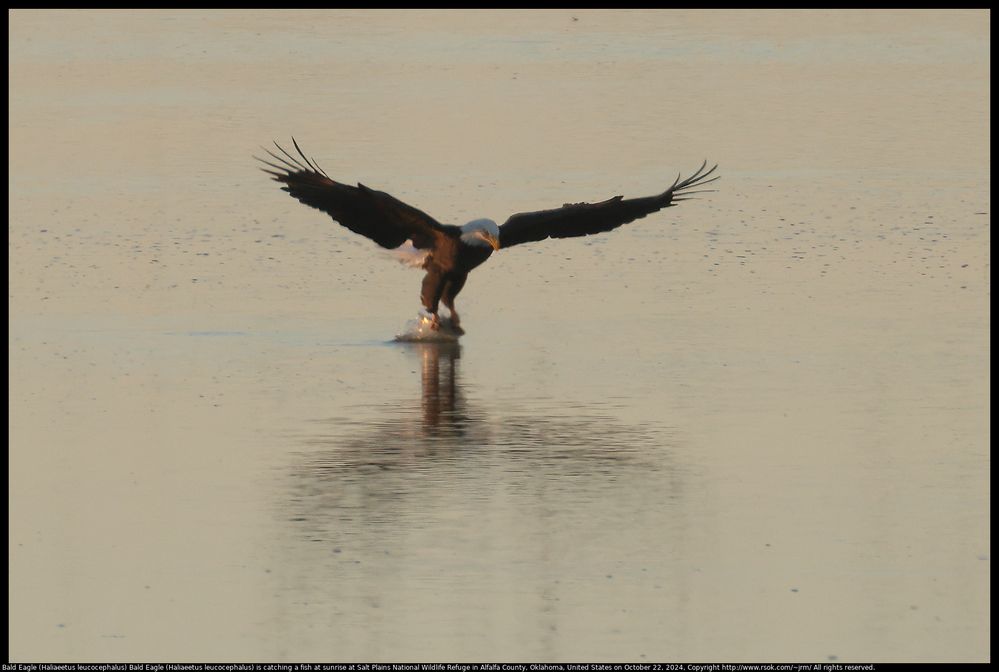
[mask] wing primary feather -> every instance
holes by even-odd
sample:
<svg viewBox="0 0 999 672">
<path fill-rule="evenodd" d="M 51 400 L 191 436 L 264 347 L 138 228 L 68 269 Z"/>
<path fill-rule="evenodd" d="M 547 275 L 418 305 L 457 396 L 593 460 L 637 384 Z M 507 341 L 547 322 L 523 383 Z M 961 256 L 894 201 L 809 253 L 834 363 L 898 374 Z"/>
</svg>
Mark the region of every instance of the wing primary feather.
<svg viewBox="0 0 999 672">
<path fill-rule="evenodd" d="M 705 169 L 707 162 L 706 158 L 702 163 L 702 166 L 696 171 L 694 175 L 690 176 L 692 177 L 687 179 L 689 180 L 687 181 L 695 179 L 700 176 L 702 171 Z"/>
<path fill-rule="evenodd" d="M 304 166 L 296 159 L 279 145 L 275 141 L 274 143 L 280 151 L 286 155 L 290 161 L 300 169 L 305 171 L 309 171 L 311 169 L 305 166 Z"/>
<path fill-rule="evenodd" d="M 275 164 L 267 160 L 261 158 L 254 155 L 253 157 L 257 160 L 266 165 L 279 170 L 287 171 L 286 167 Z"/>
<path fill-rule="evenodd" d="M 679 192 L 679 195 L 686 196 L 691 194 L 706 193 L 710 193 L 717 192 L 717 189 L 703 189 L 705 190 L 685 191 Z"/>
<path fill-rule="evenodd" d="M 705 180 L 700 180 L 696 182 L 687 184 L 677 188 L 673 191 L 679 192 L 685 189 L 693 187 L 699 187 L 710 183 L 720 179 L 720 176 L 716 176 L 712 178 Z"/>
<path fill-rule="evenodd" d="M 698 178 L 698 182 L 700 182 L 709 176 L 717 169 L 718 165 L 716 164 L 709 169 L 709 170 L 704 173 Z"/>
<path fill-rule="evenodd" d="M 707 177 L 713 173 L 717 168 L 717 164 L 713 166 L 707 171 L 702 175 L 701 175 L 699 179 L 703 179 Z"/>
<path fill-rule="evenodd" d="M 295 173 L 298 169 L 296 166 L 288 162 L 288 160 L 282 157 L 275 154 L 270 150 L 266 148 L 263 148 L 268 154 L 276 160 L 284 164 L 280 169 Z"/>
<path fill-rule="evenodd" d="M 328 179 L 332 179 L 325 172 L 318 164 L 313 157 L 312 161 L 313 163 L 321 174 Z"/>
<path fill-rule="evenodd" d="M 701 167 L 692 175 L 675 186 L 675 189 L 681 189 L 690 184 L 701 177 L 701 173 L 706 166 L 706 159 Z"/>
<path fill-rule="evenodd" d="M 277 146 L 294 164 L 299 170 L 302 170 L 307 172 L 311 172 L 311 167 L 307 165 L 303 165 L 302 162 L 288 152 L 283 147 Z"/>
<path fill-rule="evenodd" d="M 702 177 L 702 173 L 706 165 L 706 161 L 695 173 L 680 183 L 677 188 L 681 189 L 686 186 L 690 185 L 698 180 Z"/>
<path fill-rule="evenodd" d="M 298 145 L 296 141 L 292 135 L 292 140 L 295 148 L 313 171 L 317 173 L 322 173 L 318 168 L 318 166 L 311 162 Z"/>
<path fill-rule="evenodd" d="M 705 180 L 708 176 L 712 174 L 717 167 L 717 164 L 707 171 L 702 174 L 702 172 L 707 162 L 693 175 L 685 180 L 675 187 L 675 189 L 679 190 L 689 186 L 704 184 L 719 178 L 717 176 L 711 180 Z"/>
</svg>

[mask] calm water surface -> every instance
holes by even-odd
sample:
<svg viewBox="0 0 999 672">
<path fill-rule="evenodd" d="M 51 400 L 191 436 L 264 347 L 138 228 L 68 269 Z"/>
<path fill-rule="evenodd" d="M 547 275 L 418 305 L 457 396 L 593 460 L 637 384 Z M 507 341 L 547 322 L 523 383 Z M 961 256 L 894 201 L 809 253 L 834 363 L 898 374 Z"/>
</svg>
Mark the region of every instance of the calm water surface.
<svg viewBox="0 0 999 672">
<path fill-rule="evenodd" d="M 127 661 L 984 661 L 990 658 L 989 380 L 990 264 L 988 14 L 984 12 L 143 12 L 17 12 L 10 23 L 10 647 L 12 660 Z M 293 134 L 333 177 L 378 186 L 449 223 L 657 190 L 707 157 L 722 164 L 719 191 L 603 236 L 501 250 L 473 275 L 459 301 L 467 333 L 458 346 L 391 342 L 418 308 L 419 275 L 283 193 L 252 165 L 258 145 Z"/>
</svg>

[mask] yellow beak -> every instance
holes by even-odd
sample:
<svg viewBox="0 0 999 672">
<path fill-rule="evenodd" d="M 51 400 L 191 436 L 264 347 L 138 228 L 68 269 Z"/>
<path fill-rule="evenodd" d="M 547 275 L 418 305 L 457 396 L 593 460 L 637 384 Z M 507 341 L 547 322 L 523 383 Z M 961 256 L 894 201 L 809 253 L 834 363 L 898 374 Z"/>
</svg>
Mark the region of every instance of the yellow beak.
<svg viewBox="0 0 999 672">
<path fill-rule="evenodd" d="M 487 236 L 486 239 L 492 247 L 494 251 L 500 249 L 500 240 L 492 236 Z"/>
</svg>

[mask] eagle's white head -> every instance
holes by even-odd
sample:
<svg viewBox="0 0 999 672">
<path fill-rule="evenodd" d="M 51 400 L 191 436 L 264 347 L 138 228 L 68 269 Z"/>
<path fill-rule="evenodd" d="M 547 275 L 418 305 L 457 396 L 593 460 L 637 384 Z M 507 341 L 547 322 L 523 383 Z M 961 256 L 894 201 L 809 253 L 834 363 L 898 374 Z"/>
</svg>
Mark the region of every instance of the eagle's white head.
<svg viewBox="0 0 999 672">
<path fill-rule="evenodd" d="M 461 239 L 465 244 L 475 246 L 490 247 L 494 250 L 498 250 L 500 245 L 500 231 L 498 225 L 493 220 L 485 218 L 472 220 L 461 227 L 462 232 Z"/>
</svg>

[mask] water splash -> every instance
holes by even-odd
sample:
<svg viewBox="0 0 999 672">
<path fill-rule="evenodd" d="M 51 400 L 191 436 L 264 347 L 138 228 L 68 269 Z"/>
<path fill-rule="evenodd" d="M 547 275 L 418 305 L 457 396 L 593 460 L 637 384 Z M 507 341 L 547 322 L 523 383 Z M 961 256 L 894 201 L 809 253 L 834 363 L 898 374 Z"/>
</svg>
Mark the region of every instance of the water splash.
<svg viewBox="0 0 999 672">
<path fill-rule="evenodd" d="M 439 321 L 439 328 L 435 330 L 431 328 L 431 320 L 428 315 L 421 313 L 415 319 L 408 321 L 403 332 L 397 335 L 394 340 L 398 342 L 456 342 L 464 332 L 460 327 L 455 327 L 450 318 L 441 317 Z"/>
</svg>

